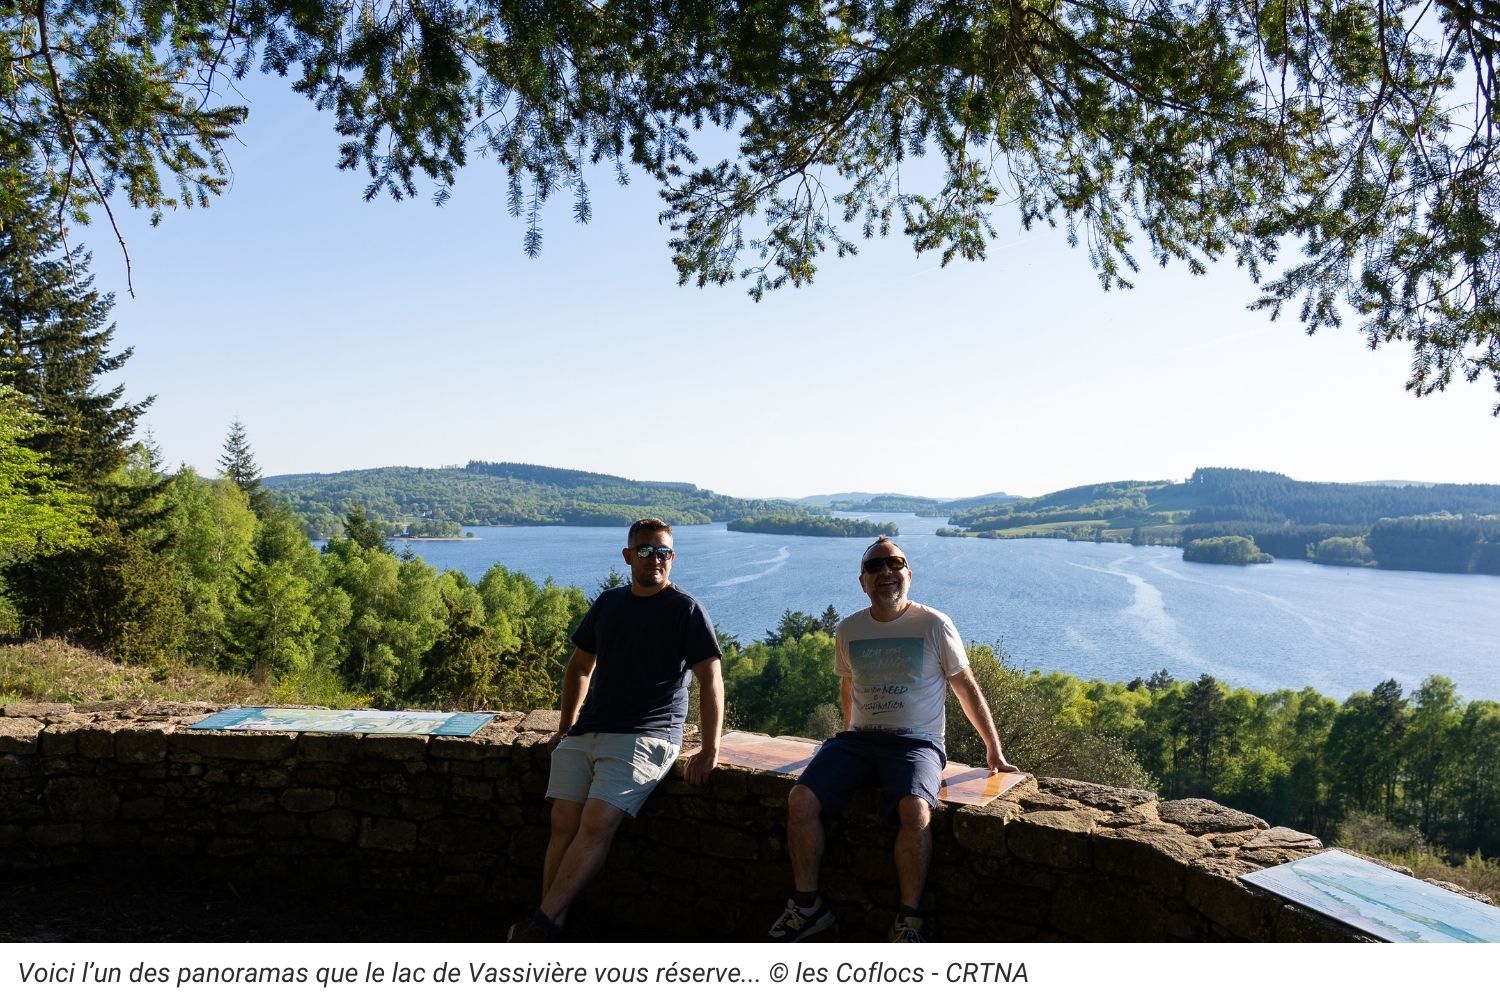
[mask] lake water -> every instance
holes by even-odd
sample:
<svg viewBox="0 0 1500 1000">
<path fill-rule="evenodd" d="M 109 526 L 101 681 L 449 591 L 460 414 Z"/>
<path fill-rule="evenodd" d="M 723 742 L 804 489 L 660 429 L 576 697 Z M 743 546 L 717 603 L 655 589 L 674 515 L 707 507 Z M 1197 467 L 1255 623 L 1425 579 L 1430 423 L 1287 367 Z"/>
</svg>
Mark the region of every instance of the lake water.
<svg viewBox="0 0 1500 1000">
<path fill-rule="evenodd" d="M 936 537 L 943 520 L 870 513 L 875 520 L 896 520 L 914 572 L 911 598 L 949 613 L 965 640 L 1002 644 L 1011 664 L 1064 671 L 1084 677 L 1126 681 L 1164 669 L 1182 680 L 1208 673 L 1231 684 L 1263 691 L 1310 686 L 1339 699 L 1393 677 L 1409 692 L 1430 674 L 1452 677 L 1463 699 L 1500 698 L 1500 578 L 1337 568 L 1293 560 L 1246 568 L 1183 562 L 1180 549 L 1043 540 L 995 540 Z M 718 626 L 749 641 L 763 637 L 787 608 L 818 614 L 831 603 L 844 615 L 868 605 L 857 584 L 857 560 L 869 540 L 731 533 L 721 524 L 678 527 L 673 581 L 704 603 Z M 471 528 L 479 541 L 411 542 L 413 552 L 441 569 L 458 568 L 477 580 L 492 563 L 594 592 L 612 568 L 622 569 L 623 528 L 481 527 Z"/>
</svg>

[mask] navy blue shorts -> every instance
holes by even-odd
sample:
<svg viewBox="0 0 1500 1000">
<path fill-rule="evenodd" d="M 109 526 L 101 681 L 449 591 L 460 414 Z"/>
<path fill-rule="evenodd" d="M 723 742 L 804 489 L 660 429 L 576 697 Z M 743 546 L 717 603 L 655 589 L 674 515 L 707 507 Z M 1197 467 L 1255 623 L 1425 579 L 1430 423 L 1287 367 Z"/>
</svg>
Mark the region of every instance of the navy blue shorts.
<svg viewBox="0 0 1500 1000">
<path fill-rule="evenodd" d="M 883 733 L 842 732 L 825 742 L 804 771 L 798 782 L 816 794 L 825 813 L 834 814 L 843 809 L 854 789 L 877 786 L 881 792 L 881 809 L 888 819 L 894 819 L 899 802 L 906 796 L 917 796 L 936 808 L 942 772 L 946 762 L 944 751 L 930 742 L 903 736 Z"/>
</svg>

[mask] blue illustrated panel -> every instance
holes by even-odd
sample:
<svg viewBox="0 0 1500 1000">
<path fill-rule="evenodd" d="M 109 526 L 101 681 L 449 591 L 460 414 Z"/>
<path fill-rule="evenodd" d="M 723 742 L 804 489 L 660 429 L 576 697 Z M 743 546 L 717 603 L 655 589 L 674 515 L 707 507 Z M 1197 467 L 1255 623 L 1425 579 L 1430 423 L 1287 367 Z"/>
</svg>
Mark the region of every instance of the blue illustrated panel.
<svg viewBox="0 0 1500 1000">
<path fill-rule="evenodd" d="M 306 709 L 269 707 L 225 709 L 192 725 L 191 729 L 232 731 L 350 733 L 461 736 L 471 736 L 493 718 L 492 713 L 465 713 Z"/>
<path fill-rule="evenodd" d="M 1382 940 L 1394 942 L 1500 942 L 1500 909 L 1334 849 L 1317 855 L 1241 876 L 1242 880 L 1366 932 Z"/>
</svg>

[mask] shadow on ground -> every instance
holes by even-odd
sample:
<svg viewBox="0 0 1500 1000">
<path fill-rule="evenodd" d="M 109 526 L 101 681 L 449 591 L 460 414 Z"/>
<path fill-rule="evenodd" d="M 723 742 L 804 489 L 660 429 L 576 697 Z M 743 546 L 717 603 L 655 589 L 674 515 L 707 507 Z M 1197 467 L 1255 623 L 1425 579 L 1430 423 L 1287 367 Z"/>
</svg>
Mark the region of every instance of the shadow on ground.
<svg viewBox="0 0 1500 1000">
<path fill-rule="evenodd" d="M 242 882 L 211 874 L 143 870 L 128 873 L 89 867 L 18 875 L 0 875 L 0 942 L 502 942 L 512 914 L 470 901 L 385 892 L 371 886 L 348 890 L 289 890 L 284 886 L 268 887 L 247 876 Z"/>
</svg>

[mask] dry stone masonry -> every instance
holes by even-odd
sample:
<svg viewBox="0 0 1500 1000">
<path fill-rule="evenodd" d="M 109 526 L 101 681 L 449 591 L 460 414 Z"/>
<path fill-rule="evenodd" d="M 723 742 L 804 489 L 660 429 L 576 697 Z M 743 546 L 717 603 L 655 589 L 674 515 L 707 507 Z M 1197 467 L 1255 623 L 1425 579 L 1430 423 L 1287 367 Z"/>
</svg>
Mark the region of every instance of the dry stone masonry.
<svg viewBox="0 0 1500 1000">
<path fill-rule="evenodd" d="M 472 738 L 194 731 L 186 727 L 219 709 L 208 704 L 115 702 L 88 705 L 14 704 L 0 708 L 0 870 L 11 873 L 144 857 L 223 866 L 266 885 L 380 886 L 396 891 L 482 898 L 506 914 L 534 904 L 547 833 L 547 713 L 501 715 Z M 1240 882 L 1237 876 L 1319 851 L 1319 840 L 1202 799 L 1163 801 L 1149 792 L 1045 778 L 1025 782 L 988 806 L 938 809 L 930 893 L 945 941 L 1243 941 L 1358 940 L 1359 933 Z M 691 920 L 651 921 L 652 930 L 703 940 L 757 940 L 780 909 L 791 879 L 784 844 L 788 775 L 725 767 L 705 789 L 669 779 L 618 839 L 607 868 L 579 905 L 594 923 L 630 937 L 634 913 L 691 913 Z M 873 796 L 856 802 L 829 830 L 824 882 L 846 940 L 879 939 L 896 903 L 891 860 L 892 831 L 876 816 Z"/>
</svg>

